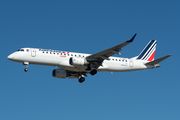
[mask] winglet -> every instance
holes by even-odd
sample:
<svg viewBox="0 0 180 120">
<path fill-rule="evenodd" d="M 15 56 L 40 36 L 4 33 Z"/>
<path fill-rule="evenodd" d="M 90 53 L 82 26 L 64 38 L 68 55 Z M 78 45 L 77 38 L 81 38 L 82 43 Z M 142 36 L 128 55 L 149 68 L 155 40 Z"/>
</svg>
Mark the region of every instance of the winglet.
<svg viewBox="0 0 180 120">
<path fill-rule="evenodd" d="M 129 40 L 125 42 L 133 42 L 134 38 L 136 37 L 137 33 L 135 33 L 135 35 Z"/>
</svg>

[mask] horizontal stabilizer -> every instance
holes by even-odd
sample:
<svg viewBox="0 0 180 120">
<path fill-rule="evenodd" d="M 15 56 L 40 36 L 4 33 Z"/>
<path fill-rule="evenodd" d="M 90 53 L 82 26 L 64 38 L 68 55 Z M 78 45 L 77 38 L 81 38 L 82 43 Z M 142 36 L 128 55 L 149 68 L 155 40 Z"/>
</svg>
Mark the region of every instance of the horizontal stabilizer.
<svg viewBox="0 0 180 120">
<path fill-rule="evenodd" d="M 163 57 L 162 57 L 153 61 L 147 63 L 144 65 L 153 65 L 157 64 L 162 61 L 171 56 L 173 55 L 168 55 Z"/>
</svg>

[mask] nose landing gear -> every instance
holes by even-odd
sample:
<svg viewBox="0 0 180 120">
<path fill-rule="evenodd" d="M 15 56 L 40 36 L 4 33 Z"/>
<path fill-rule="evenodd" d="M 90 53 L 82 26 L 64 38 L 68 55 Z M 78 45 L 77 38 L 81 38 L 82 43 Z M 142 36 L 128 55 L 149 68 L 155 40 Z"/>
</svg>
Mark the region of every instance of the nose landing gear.
<svg viewBox="0 0 180 120">
<path fill-rule="evenodd" d="M 24 71 L 27 72 L 28 70 L 28 68 L 25 68 Z"/>
<path fill-rule="evenodd" d="M 23 62 L 23 66 L 24 64 L 26 68 L 24 70 L 26 73 L 28 70 L 28 68 L 29 62 Z"/>
</svg>

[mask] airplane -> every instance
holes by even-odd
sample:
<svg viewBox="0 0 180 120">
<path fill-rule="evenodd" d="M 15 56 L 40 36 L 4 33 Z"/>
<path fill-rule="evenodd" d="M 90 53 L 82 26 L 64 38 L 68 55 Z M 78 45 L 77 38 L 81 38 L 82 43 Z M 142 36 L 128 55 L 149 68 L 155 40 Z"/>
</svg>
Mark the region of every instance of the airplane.
<svg viewBox="0 0 180 120">
<path fill-rule="evenodd" d="M 59 68 L 53 70 L 52 72 L 52 76 L 58 78 L 78 78 L 79 83 L 81 83 L 85 81 L 85 76 L 88 74 L 94 75 L 98 72 L 102 71 L 115 72 L 123 72 L 141 70 L 156 68 L 160 67 L 160 64 L 157 64 L 160 62 L 171 56 L 171 54 L 165 56 L 158 59 L 154 60 L 157 42 L 157 40 L 150 40 L 150 41 L 138 56 L 131 58 L 113 57 L 112 55 L 116 54 L 120 55 L 119 51 L 121 51 L 123 47 L 129 44 L 130 43 L 132 43 L 137 34 L 134 34 L 134 35 L 131 39 L 124 42 L 120 44 L 100 52 L 93 54 L 88 54 L 72 52 L 45 49 L 31 48 L 22 48 L 9 55 L 7 58 L 8 59 L 15 62 L 24 63 L 22 64 L 26 67 L 24 70 L 26 73 L 28 70 L 28 65 L 31 64 L 41 65 L 54 66 L 58 67 Z"/>
</svg>

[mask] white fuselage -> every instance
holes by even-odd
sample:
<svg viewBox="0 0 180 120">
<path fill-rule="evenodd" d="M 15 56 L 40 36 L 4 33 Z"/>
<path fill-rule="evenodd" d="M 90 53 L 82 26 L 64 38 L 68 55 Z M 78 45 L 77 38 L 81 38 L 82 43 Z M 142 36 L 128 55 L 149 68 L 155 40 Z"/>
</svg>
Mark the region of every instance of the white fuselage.
<svg viewBox="0 0 180 120">
<path fill-rule="evenodd" d="M 134 39 L 137 34 L 135 34 L 131 39 L 115 46 L 105 50 L 98 52 L 94 54 L 87 54 L 81 53 L 69 52 L 54 50 L 41 49 L 33 48 L 23 48 L 13 53 L 8 56 L 8 59 L 12 61 L 23 63 L 26 67 L 24 70 L 26 73 L 28 70 L 28 64 L 32 64 L 43 65 L 60 67 L 52 71 L 52 76 L 58 78 L 77 78 L 80 83 L 84 82 L 85 80 L 84 75 L 85 77 L 89 73 L 94 76 L 98 71 L 120 72 L 133 71 L 138 70 L 142 70 L 160 67 L 158 63 L 162 61 L 171 56 L 172 55 L 167 55 L 158 59 L 154 60 L 155 53 L 157 41 L 155 40 L 150 40 L 150 41 L 138 56 L 128 59 L 129 58 L 114 57 L 110 57 L 116 54 L 120 54 L 119 51 L 121 51 L 123 47 L 131 43 Z"/>
<path fill-rule="evenodd" d="M 26 62 L 29 64 L 45 65 L 52 66 L 56 66 L 63 69 L 71 71 L 80 72 L 89 72 L 85 70 L 88 67 L 86 66 L 76 66 L 70 65 L 69 60 L 71 57 L 84 58 L 85 58 L 91 54 L 76 53 L 74 52 L 68 52 L 53 50 L 40 49 L 32 48 L 23 48 L 18 51 L 15 52 L 8 56 L 8 60 L 9 59 L 13 61 L 22 63 Z M 104 60 L 102 64 L 97 70 L 97 71 L 101 71 L 120 72 L 131 71 L 148 69 L 153 67 L 148 67 L 145 65 L 144 64 L 145 61 L 141 60 L 132 59 L 117 57 L 109 57 L 109 59 L 108 60 Z"/>
</svg>

